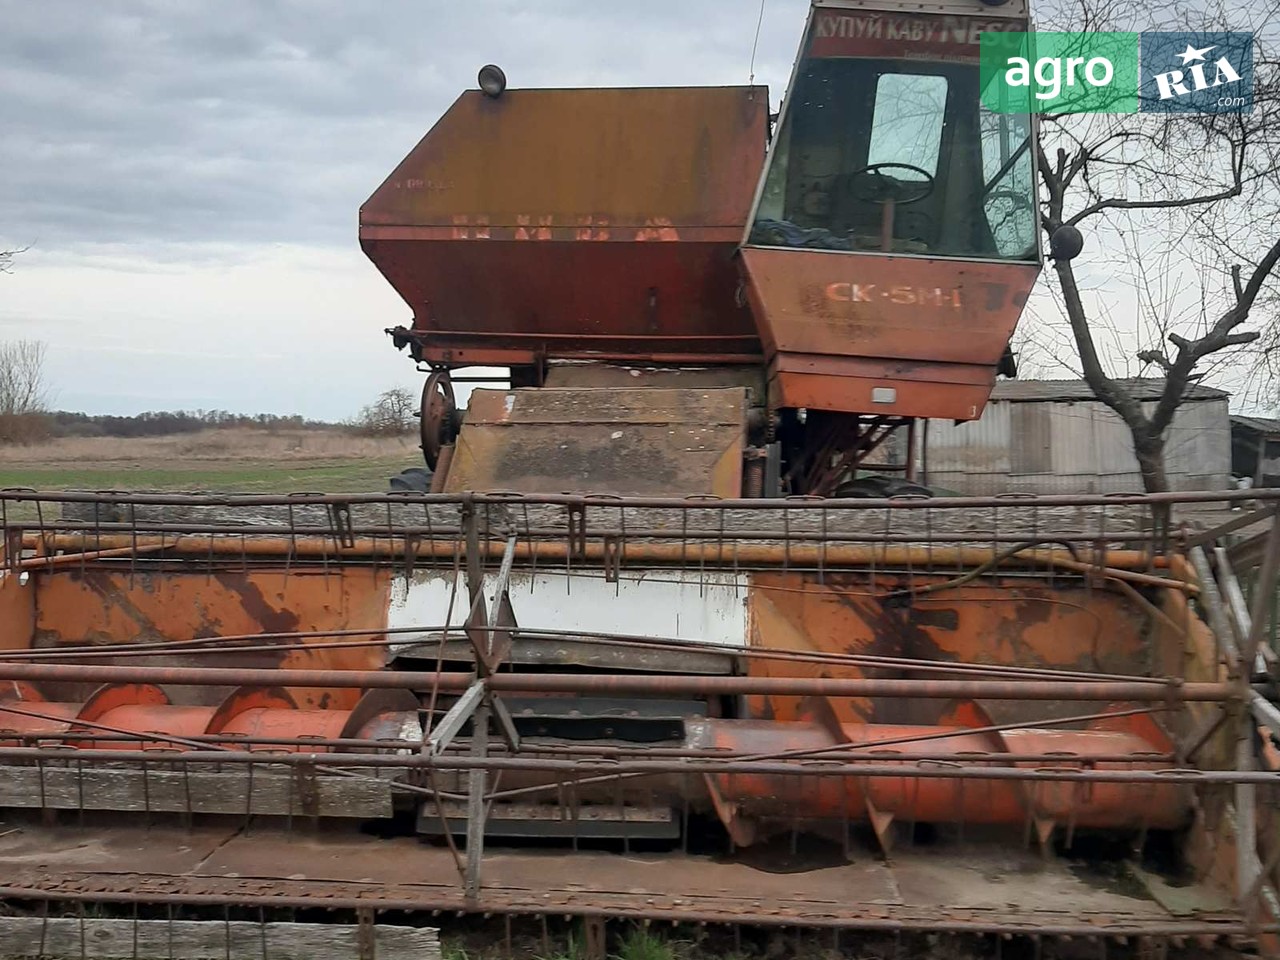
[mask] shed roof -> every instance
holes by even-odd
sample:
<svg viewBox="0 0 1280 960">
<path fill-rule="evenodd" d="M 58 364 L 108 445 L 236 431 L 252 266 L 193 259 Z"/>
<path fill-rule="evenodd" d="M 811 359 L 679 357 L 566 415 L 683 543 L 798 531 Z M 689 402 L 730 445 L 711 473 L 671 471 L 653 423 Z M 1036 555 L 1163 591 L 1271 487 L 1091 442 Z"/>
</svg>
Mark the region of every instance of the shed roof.
<svg viewBox="0 0 1280 960">
<path fill-rule="evenodd" d="M 1280 434 L 1280 419 L 1255 417 L 1240 415 L 1231 415 L 1230 420 L 1233 427 L 1238 426 L 1266 434 Z"/>
<path fill-rule="evenodd" d="M 1027 402 L 1032 401 L 1067 402 L 1084 402 L 1096 400 L 1096 396 L 1088 383 L 1081 379 L 1047 380 L 1015 380 L 997 380 L 991 395 L 991 401 Z M 1165 382 L 1163 378 L 1119 378 L 1114 381 L 1138 401 L 1154 401 L 1161 397 Z M 1188 386 L 1184 396 L 1186 401 L 1226 399 L 1230 394 L 1222 390 L 1199 384 Z"/>
</svg>

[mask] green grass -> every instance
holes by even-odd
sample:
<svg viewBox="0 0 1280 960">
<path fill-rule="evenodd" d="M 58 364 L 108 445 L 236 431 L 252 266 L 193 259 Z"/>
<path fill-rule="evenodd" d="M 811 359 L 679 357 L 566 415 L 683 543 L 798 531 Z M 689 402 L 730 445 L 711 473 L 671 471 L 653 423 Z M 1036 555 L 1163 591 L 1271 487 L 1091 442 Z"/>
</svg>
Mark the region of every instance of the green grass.
<svg viewBox="0 0 1280 960">
<path fill-rule="evenodd" d="M 275 464 L 196 462 L 184 467 L 160 468 L 152 465 L 132 467 L 118 463 L 105 464 L 100 468 L 84 464 L 53 467 L 0 466 L 0 488 L 25 487 L 41 490 L 107 490 L 196 491 L 254 493 L 379 493 L 387 491 L 387 480 L 405 468 L 418 465 L 409 458 L 390 459 L 314 461 Z"/>
<path fill-rule="evenodd" d="M 692 941 L 677 939 L 638 925 L 629 925 L 614 943 L 615 948 L 608 952 L 609 960 L 708 960 L 710 954 L 699 954 Z M 580 922 L 575 922 L 569 929 L 553 936 L 549 954 L 539 947 L 530 951 L 531 944 L 525 944 L 525 949 L 516 948 L 515 955 L 532 960 L 585 960 L 584 937 Z M 442 960 L 506 960 L 505 950 L 497 938 L 484 945 L 472 932 L 469 943 L 464 943 L 464 937 L 445 935 L 441 944 Z M 723 957 L 719 960 L 739 960 L 735 958 Z"/>
<path fill-rule="evenodd" d="M 618 948 L 617 954 L 618 960 L 680 960 L 681 948 L 687 949 L 689 945 L 683 942 L 677 943 L 655 933 L 645 927 L 634 926 L 624 934 Z"/>
</svg>

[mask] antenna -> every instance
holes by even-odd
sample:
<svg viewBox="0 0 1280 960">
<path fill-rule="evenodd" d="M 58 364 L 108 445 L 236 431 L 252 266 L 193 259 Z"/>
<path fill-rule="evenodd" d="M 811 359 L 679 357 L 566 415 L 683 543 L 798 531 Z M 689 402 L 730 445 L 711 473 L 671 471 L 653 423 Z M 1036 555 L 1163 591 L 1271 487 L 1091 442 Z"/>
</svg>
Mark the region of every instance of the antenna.
<svg viewBox="0 0 1280 960">
<path fill-rule="evenodd" d="M 749 72 L 749 86 L 754 86 L 754 67 L 765 7 L 766 0 L 761 0 L 758 19 L 753 42 Z"/>
</svg>

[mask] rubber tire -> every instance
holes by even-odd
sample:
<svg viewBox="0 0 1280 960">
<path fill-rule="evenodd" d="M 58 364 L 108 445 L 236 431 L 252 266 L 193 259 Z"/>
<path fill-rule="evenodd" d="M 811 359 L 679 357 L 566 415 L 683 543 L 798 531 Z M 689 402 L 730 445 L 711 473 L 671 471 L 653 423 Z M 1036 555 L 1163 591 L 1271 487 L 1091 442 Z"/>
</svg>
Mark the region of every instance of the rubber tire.
<svg viewBox="0 0 1280 960">
<path fill-rule="evenodd" d="M 429 493 L 433 475 L 431 471 L 422 467 L 412 467 L 404 470 L 398 475 L 389 479 L 389 493 Z"/>
</svg>

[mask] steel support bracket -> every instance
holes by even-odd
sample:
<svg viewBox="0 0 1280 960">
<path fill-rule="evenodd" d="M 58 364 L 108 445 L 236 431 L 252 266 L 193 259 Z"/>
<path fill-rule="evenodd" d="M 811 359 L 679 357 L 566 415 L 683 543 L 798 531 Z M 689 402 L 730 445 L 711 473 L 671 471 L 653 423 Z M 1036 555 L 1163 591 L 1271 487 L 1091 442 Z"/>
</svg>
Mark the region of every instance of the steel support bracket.
<svg viewBox="0 0 1280 960">
<path fill-rule="evenodd" d="M 494 586 L 494 600 L 486 610 L 482 574 L 469 568 L 467 576 L 471 604 L 465 628 L 466 634 L 473 649 L 478 676 L 485 677 L 492 675 L 505 660 L 511 648 L 516 623 L 509 591 L 509 585 L 517 538 L 512 534 L 507 541 L 499 573 Z"/>
<path fill-rule="evenodd" d="M 483 680 L 476 680 L 455 702 L 428 736 L 425 747 L 425 753 L 430 756 L 440 756 L 456 737 L 466 722 L 472 718 L 487 696 L 487 691 Z"/>
<path fill-rule="evenodd" d="M 328 513 L 335 537 L 340 545 L 345 548 L 352 548 L 355 544 L 355 540 L 349 502 L 333 502 L 328 504 Z"/>
<path fill-rule="evenodd" d="M 357 926 L 357 947 L 359 960 L 376 960 L 376 931 L 374 910 L 366 909 L 356 910 Z"/>
<path fill-rule="evenodd" d="M 473 901 L 478 898 L 481 887 L 481 876 L 487 807 L 485 800 L 487 776 L 487 770 L 478 767 L 468 772 L 468 786 L 466 848 L 466 864 L 464 878 L 464 889 L 466 897 Z M 471 757 L 484 758 L 488 752 L 489 706 L 482 702 L 475 713 L 471 743 Z"/>
<path fill-rule="evenodd" d="M 581 504 L 570 504 L 567 508 L 568 542 L 570 555 L 576 559 L 585 559 L 586 547 L 586 527 L 585 506 Z"/>
</svg>

